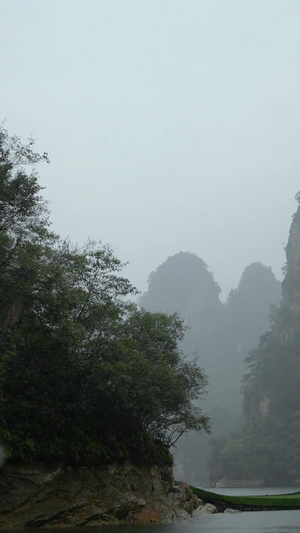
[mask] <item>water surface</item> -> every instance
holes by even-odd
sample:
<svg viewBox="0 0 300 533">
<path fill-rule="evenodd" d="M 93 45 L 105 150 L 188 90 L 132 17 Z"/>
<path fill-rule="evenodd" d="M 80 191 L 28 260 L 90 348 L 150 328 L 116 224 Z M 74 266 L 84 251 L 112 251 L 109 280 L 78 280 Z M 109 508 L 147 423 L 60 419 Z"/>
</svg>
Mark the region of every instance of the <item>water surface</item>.
<svg viewBox="0 0 300 533">
<path fill-rule="evenodd" d="M 110 526 L 96 526 L 71 528 L 63 529 L 64 533 L 244 533 L 300 533 L 300 510 L 288 510 L 286 511 L 271 511 L 245 512 L 234 514 L 226 514 L 220 513 L 212 515 L 205 515 L 172 524 L 160 525 L 151 524 L 143 526 L 132 525 Z M 240 495 L 261 494 L 279 494 L 297 492 L 300 488 L 290 487 L 284 488 L 266 488 L 244 489 L 205 489 L 224 494 Z M 43 533 L 62 533 L 62 528 L 52 528 L 48 530 L 43 529 Z M 1 533 L 24 533 L 24 530 L 10 530 L 0 532 Z M 30 529 L 27 533 L 41 533 L 41 529 Z"/>
<path fill-rule="evenodd" d="M 221 513 L 213 515 L 205 515 L 180 522 L 171 524 L 161 525 L 150 524 L 143 526 L 131 525 L 109 526 L 101 526 L 80 527 L 63 529 L 64 533 L 244 533 L 300 533 L 300 510 L 294 511 L 272 511 L 246 512 L 235 514 L 225 514 Z M 62 528 L 52 528 L 48 530 L 43 529 L 43 533 L 62 533 Z M 2 530 L 3 533 L 24 533 L 24 530 Z M 41 533 L 41 529 L 30 529 L 28 533 Z"/>
</svg>

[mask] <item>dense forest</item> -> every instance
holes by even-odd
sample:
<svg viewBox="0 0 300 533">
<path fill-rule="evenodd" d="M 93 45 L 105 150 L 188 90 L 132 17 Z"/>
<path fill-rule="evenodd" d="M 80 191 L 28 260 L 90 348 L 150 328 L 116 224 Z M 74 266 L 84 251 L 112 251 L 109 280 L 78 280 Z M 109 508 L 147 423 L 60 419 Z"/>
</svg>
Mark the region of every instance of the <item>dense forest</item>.
<svg viewBox="0 0 300 533">
<path fill-rule="evenodd" d="M 153 313 L 140 309 L 129 300 L 137 291 L 120 273 L 123 266 L 109 247 L 90 242 L 80 250 L 51 231 L 47 206 L 43 199 L 35 167 L 37 163 L 48 162 L 48 154 L 35 154 L 33 139 L 24 145 L 17 136 L 11 137 L 2 126 L 0 133 L 0 421 L 0 441 L 9 462 L 42 461 L 48 462 L 61 461 L 71 464 L 102 464 L 130 459 L 138 463 L 172 464 L 169 448 L 187 430 L 209 430 L 208 419 L 194 402 L 204 391 L 207 381 L 206 376 L 194 361 L 185 359 L 178 346 L 184 336 L 184 323 L 177 314 Z"/>
</svg>

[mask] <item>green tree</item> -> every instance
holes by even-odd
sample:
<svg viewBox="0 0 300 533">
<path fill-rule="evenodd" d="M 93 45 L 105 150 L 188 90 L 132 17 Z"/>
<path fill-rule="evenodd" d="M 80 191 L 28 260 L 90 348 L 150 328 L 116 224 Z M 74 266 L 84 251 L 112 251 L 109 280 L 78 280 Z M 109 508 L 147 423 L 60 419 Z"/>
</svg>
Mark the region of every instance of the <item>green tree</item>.
<svg viewBox="0 0 300 533">
<path fill-rule="evenodd" d="M 47 208 L 41 196 L 35 170 L 27 174 L 24 167 L 48 158 L 34 153 L 32 140 L 25 147 L 17 137 L 10 138 L 3 129 L 0 136 L 0 202 L 3 209 L 0 230 L 0 296 L 1 302 L 0 331 L 0 435 L 11 461 L 35 460 L 86 463 L 101 463 L 129 458 L 139 462 L 170 461 L 168 447 L 188 429 L 208 430 L 208 420 L 191 402 L 205 391 L 206 377 L 197 366 L 184 360 L 177 346 L 183 335 L 182 321 L 177 317 L 140 311 L 127 299 L 137 291 L 120 273 L 124 265 L 115 257 L 110 247 L 90 243 L 80 251 L 50 232 Z"/>
</svg>

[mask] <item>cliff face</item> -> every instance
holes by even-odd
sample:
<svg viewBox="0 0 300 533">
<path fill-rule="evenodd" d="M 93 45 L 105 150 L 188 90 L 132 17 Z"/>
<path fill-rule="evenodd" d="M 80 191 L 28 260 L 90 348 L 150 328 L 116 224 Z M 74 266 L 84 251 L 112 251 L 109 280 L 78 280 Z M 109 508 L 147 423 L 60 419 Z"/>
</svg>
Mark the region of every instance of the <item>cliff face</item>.
<svg viewBox="0 0 300 533">
<path fill-rule="evenodd" d="M 296 338 L 299 332 L 300 310 L 300 205 L 294 215 L 290 229 L 288 243 L 286 249 L 286 273 L 282 285 L 282 301 L 279 314 L 275 326 L 283 342 L 289 342 Z"/>
<path fill-rule="evenodd" d="M 286 269 L 286 274 L 282 284 L 283 296 L 283 303 L 293 307 L 300 307 L 300 205 L 293 218 L 290 230 L 288 242 L 286 249 L 286 256 L 287 260 Z"/>
<path fill-rule="evenodd" d="M 199 505 L 199 500 L 185 484 L 175 486 L 171 467 L 159 468 L 157 466 L 138 468 L 130 464 L 120 466 L 112 465 L 106 469 L 81 467 L 64 469 L 61 465 L 51 466 L 36 464 L 14 467 L 8 467 L 0 474 L 0 527 L 52 527 L 94 525 L 128 523 L 160 523 L 188 517 Z"/>
<path fill-rule="evenodd" d="M 235 434 L 222 449 L 215 449 L 215 471 L 225 477 L 233 477 L 237 479 L 262 479 L 265 486 L 298 486 L 300 478 L 299 443 L 300 439 L 300 414 L 299 410 L 300 400 L 300 206 L 293 217 L 286 249 L 286 273 L 282 286 L 282 300 L 278 308 L 273 310 L 273 322 L 270 330 L 265 333 L 247 358 L 248 370 L 244 382 L 243 423 L 240 432 Z M 216 462 L 220 456 L 223 461 Z"/>
</svg>

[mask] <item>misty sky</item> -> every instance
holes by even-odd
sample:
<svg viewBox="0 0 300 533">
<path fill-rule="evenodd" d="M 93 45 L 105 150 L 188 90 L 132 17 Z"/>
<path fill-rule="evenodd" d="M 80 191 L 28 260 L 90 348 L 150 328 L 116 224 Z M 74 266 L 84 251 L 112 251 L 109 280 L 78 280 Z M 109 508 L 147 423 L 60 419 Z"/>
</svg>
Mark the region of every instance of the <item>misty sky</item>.
<svg viewBox="0 0 300 533">
<path fill-rule="evenodd" d="M 271 267 L 279 280 L 285 259 L 283 248 L 287 241 L 291 217 L 296 208 L 294 197 L 300 186 L 300 0 L 0 0 L 1 120 L 7 119 L 5 127 L 25 140 L 31 133 L 38 140 L 37 149 L 50 153 L 51 165 L 38 167 L 42 185 L 46 186 L 45 196 L 49 201 L 54 231 L 81 245 L 89 238 L 111 244 L 119 258 L 131 263 L 123 273 L 142 291 L 146 290 L 148 275 L 169 256 L 181 251 L 195 252 L 207 263 L 226 296 L 230 288 L 237 285 L 243 270 L 250 262 L 259 261 Z"/>
</svg>

